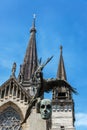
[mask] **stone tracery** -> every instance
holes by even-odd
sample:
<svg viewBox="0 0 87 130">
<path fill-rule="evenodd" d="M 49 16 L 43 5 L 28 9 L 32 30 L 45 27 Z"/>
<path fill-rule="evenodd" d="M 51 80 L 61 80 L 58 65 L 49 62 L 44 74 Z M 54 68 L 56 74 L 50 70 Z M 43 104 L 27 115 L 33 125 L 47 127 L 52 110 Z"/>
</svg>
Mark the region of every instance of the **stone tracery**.
<svg viewBox="0 0 87 130">
<path fill-rule="evenodd" d="M 19 129 L 20 125 L 20 120 L 21 122 L 20 116 L 17 112 L 16 110 L 9 106 L 7 109 L 6 109 L 1 113 L 0 114 L 0 130 L 21 130 L 23 129 Z"/>
</svg>

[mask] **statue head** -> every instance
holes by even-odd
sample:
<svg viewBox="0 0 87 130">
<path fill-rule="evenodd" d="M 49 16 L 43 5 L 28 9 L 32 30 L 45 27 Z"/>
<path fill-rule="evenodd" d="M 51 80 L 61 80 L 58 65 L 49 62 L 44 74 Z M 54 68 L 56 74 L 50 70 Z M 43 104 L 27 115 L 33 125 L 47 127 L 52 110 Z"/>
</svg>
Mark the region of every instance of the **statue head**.
<svg viewBox="0 0 87 130">
<path fill-rule="evenodd" d="M 52 111 L 52 107 L 51 100 L 47 99 L 42 99 L 44 100 L 41 100 L 40 104 L 40 108 L 41 118 L 47 120 L 45 119 L 49 119 L 51 117 Z"/>
</svg>

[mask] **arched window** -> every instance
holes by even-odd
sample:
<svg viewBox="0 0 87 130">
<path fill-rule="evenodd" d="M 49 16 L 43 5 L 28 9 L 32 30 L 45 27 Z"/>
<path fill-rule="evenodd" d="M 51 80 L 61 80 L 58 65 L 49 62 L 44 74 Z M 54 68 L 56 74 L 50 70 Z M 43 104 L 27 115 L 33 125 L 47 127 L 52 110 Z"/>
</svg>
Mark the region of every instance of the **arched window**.
<svg viewBox="0 0 87 130">
<path fill-rule="evenodd" d="M 14 109 L 11 107 L 9 107 L 6 109 L 1 113 L 0 114 L 0 130 L 18 130 L 19 128 L 21 129 L 19 130 L 23 130 L 20 128 L 20 120 L 21 121 L 19 113 Z"/>
</svg>

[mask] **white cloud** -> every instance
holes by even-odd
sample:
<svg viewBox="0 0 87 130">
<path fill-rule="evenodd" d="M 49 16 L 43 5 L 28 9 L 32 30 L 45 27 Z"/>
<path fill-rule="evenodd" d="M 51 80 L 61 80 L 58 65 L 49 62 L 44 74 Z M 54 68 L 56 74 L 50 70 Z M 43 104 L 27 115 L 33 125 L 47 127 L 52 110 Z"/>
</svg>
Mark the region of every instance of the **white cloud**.
<svg viewBox="0 0 87 130">
<path fill-rule="evenodd" d="M 87 127 L 87 113 L 77 113 L 76 116 L 76 126 L 83 126 Z"/>
</svg>

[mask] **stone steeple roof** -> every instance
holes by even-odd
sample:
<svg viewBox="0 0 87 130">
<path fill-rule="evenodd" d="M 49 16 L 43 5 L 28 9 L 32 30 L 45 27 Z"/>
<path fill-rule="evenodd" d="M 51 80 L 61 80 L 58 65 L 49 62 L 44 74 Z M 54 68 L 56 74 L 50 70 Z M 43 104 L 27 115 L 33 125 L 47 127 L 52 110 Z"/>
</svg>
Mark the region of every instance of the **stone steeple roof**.
<svg viewBox="0 0 87 130">
<path fill-rule="evenodd" d="M 64 80 L 67 80 L 65 68 L 64 63 L 62 52 L 62 48 L 64 47 L 60 46 L 60 56 L 58 68 L 57 74 L 57 78 Z"/>
<path fill-rule="evenodd" d="M 33 19 L 32 29 L 31 27 L 30 33 L 30 37 L 27 49 L 26 48 L 26 53 L 24 59 L 23 65 L 21 67 L 21 71 L 23 78 L 23 80 L 29 80 L 36 69 L 37 67 L 37 55 L 36 40 L 36 35 L 35 20 L 35 16 Z"/>
</svg>

